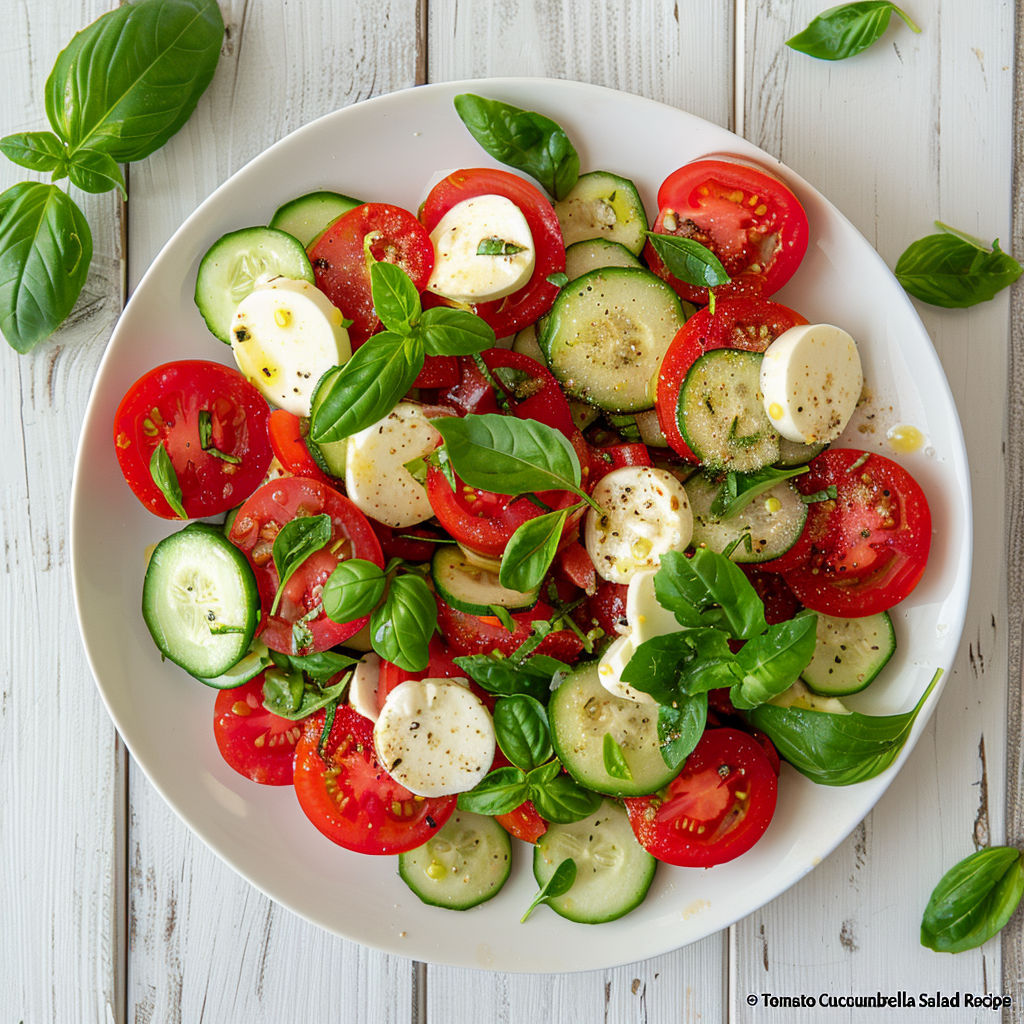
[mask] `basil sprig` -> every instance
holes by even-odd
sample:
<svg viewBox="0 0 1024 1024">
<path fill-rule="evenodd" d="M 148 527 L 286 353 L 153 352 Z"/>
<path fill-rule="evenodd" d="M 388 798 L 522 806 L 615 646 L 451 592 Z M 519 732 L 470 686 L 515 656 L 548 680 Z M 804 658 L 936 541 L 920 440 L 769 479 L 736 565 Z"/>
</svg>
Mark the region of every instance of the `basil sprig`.
<svg viewBox="0 0 1024 1024">
<path fill-rule="evenodd" d="M 786 45 L 793 49 L 819 59 L 830 60 L 841 60 L 860 53 L 879 39 L 887 29 L 892 13 L 896 13 L 914 33 L 920 33 L 920 29 L 906 13 L 889 0 L 862 0 L 831 8 L 812 20 L 802 32 L 786 41 Z"/>
<path fill-rule="evenodd" d="M 1019 850 L 1011 847 L 998 846 L 981 849 L 962 860 L 944 875 L 933 892 L 925 909 L 921 926 L 920 939 L 922 945 L 935 951 L 954 953 L 976 948 L 1000 931 L 1015 911 L 1024 893 L 1024 868 Z"/>
<path fill-rule="evenodd" d="M 437 626 L 437 605 L 432 592 L 422 577 L 415 575 L 399 575 L 392 578 L 385 600 L 371 613 L 370 624 L 371 644 L 376 653 L 406 671 L 419 672 L 427 667 L 429 660 L 429 641 Z"/>
<path fill-rule="evenodd" d="M 532 623 L 533 634 L 515 651 L 507 657 L 497 657 L 494 653 L 455 657 L 454 662 L 475 682 L 488 692 L 502 695 L 527 694 L 546 702 L 550 693 L 552 681 L 556 673 L 571 671 L 567 664 L 549 656 L 532 654 L 544 639 L 555 629 L 552 623 L 541 620 Z"/>
<path fill-rule="evenodd" d="M 547 903 L 568 893 L 575 881 L 577 874 L 577 866 L 573 858 L 567 858 L 560 863 L 551 877 L 542 887 L 521 919 L 521 923 L 525 922 L 536 908 L 542 904 Z"/>
<path fill-rule="evenodd" d="M 765 467 L 751 473 L 728 473 L 710 506 L 709 513 L 716 521 L 731 518 L 747 507 L 752 501 L 781 482 L 809 471 L 807 465 L 791 469 L 777 469 L 773 467 Z"/>
<path fill-rule="evenodd" d="M 535 697 L 520 694 L 502 698 L 496 703 L 493 716 L 495 731 L 498 745 L 511 764 L 527 773 L 547 762 L 554 756 L 545 707 Z"/>
<path fill-rule="evenodd" d="M 684 237 L 646 231 L 647 238 L 670 273 L 675 277 L 695 287 L 705 287 L 712 288 L 729 283 L 731 279 L 718 258 L 710 249 L 692 239 Z"/>
<path fill-rule="evenodd" d="M 374 563 L 364 559 L 352 558 L 340 562 L 324 585 L 322 596 L 324 611 L 328 618 L 337 623 L 347 623 L 370 614 L 383 598 L 386 590 L 388 573 L 392 567 L 383 570 Z"/>
<path fill-rule="evenodd" d="M 491 157 L 501 162 L 530 174 L 557 200 L 564 199 L 574 187 L 579 177 L 580 157 L 563 129 L 552 120 L 540 114 L 473 94 L 466 93 L 455 96 L 454 103 L 457 113 L 473 137 Z"/>
<path fill-rule="evenodd" d="M 277 668 L 285 672 L 300 671 L 319 684 L 326 681 L 358 663 L 358 659 L 332 651 L 326 651 L 304 656 L 289 655 L 271 650 L 269 656 Z"/>
<path fill-rule="evenodd" d="M 940 222 L 935 222 L 941 233 L 929 235 L 912 243 L 900 257 L 894 271 L 898 281 L 909 294 L 929 304 L 947 308 L 966 308 L 991 299 L 1000 291 L 1018 279 L 1024 270 L 1014 258 L 1002 251 L 996 239 L 989 248 L 982 240 L 955 230 Z"/>
<path fill-rule="evenodd" d="M 225 26 L 216 0 L 138 0 L 110 11 L 77 34 L 58 56 L 45 87 L 45 108 L 52 131 L 20 133 L 0 139 L 0 151 L 12 161 L 31 170 L 50 173 L 52 182 L 67 178 L 82 191 L 97 193 L 126 188 L 118 164 L 143 159 L 169 140 L 183 126 L 214 75 Z M 25 353 L 53 333 L 72 310 L 86 279 L 92 255 L 91 235 L 82 211 L 71 198 L 51 183 L 24 182 L 0 195 L 0 263 L 4 268 L 0 285 L 0 328 L 11 347 Z"/>
<path fill-rule="evenodd" d="M 182 504 L 183 496 L 179 480 L 167 450 L 162 440 L 153 451 L 150 461 L 149 469 L 151 477 L 174 512 L 182 519 L 189 518 Z"/>
<path fill-rule="evenodd" d="M 325 513 L 314 516 L 296 517 L 285 524 L 273 541 L 272 556 L 278 576 L 278 587 L 270 612 L 271 617 L 276 614 L 287 582 L 309 556 L 323 548 L 332 538 L 332 521 L 330 515 Z"/>
</svg>

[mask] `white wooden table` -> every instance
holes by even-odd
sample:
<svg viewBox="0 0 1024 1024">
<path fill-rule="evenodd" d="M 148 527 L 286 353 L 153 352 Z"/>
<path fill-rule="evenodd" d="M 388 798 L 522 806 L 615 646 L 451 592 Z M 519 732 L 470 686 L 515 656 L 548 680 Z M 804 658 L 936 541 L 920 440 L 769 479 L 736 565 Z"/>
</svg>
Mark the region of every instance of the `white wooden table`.
<svg viewBox="0 0 1024 1024">
<path fill-rule="evenodd" d="M 966 434 L 974 493 L 975 555 L 972 595 L 961 648 L 937 712 L 911 758 L 884 798 L 828 860 L 794 888 L 727 931 L 672 954 L 610 971 L 558 976 L 515 976 L 432 967 L 371 951 L 311 927 L 253 890 L 188 833 L 125 754 L 98 697 L 77 635 L 68 562 L 68 497 L 74 453 L 91 382 L 123 300 L 175 228 L 220 182 L 271 143 L 320 114 L 377 94 L 429 81 L 516 74 L 580 79 L 656 98 L 733 129 L 788 163 L 847 214 L 889 264 L 937 218 L 987 238 L 1000 237 L 1024 258 L 1024 186 L 1013 174 L 1024 138 L 1013 104 L 1015 8 L 1009 0 L 906 0 L 923 33 L 915 37 L 896 20 L 876 48 L 850 61 L 825 65 L 781 46 L 828 3 L 815 0 L 221 0 L 228 31 L 217 75 L 190 122 L 164 150 L 130 168 L 128 204 L 109 196 L 84 198 L 97 252 L 83 298 L 65 328 L 26 357 L 0 346 L 0 507 L 3 547 L 0 701 L 0 1022 L 304 1021 L 475 1024 L 495 1022 L 903 1020 L 913 1011 L 748 1007 L 748 995 L 999 992 L 1024 1002 L 1024 938 L 1019 920 L 979 950 L 949 958 L 920 948 L 917 929 L 930 889 L 946 869 L 981 844 L 1024 841 L 1021 787 L 1020 639 L 1024 589 L 1024 368 L 1024 290 L 963 313 L 919 307 L 951 384 Z M 43 84 L 59 48 L 117 0 L 0 0 L 0 134 L 44 128 Z M 990 1021 L 994 1012 L 962 1009 L 917 1012 L 916 1021 Z M 0 188 L 24 176 L 4 161 Z"/>
</svg>

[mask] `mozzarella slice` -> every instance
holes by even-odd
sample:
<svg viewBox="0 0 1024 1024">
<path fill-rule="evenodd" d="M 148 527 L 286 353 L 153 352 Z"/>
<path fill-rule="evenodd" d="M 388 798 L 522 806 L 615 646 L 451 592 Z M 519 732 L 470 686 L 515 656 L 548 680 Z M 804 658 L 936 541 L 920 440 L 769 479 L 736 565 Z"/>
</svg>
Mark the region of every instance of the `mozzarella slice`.
<svg viewBox="0 0 1024 1024">
<path fill-rule="evenodd" d="M 481 700 L 460 680 L 427 677 L 423 680 L 406 680 L 389 693 L 374 728 L 374 741 L 378 759 L 391 776 L 414 794 L 425 796 L 442 796 L 466 791 L 474 787 L 490 769 L 495 753 L 495 733 L 491 717 Z"/>
<path fill-rule="evenodd" d="M 521 210 L 507 197 L 496 195 L 483 195 L 459 202 L 443 216 L 430 234 L 435 251 L 435 262 L 427 290 L 461 302 L 478 303 L 510 295 L 526 285 L 533 273 L 536 259 L 534 242 L 530 228 Z"/>
<path fill-rule="evenodd" d="M 767 347 L 761 364 L 760 383 L 764 407 L 775 429 L 784 437 L 795 442 L 814 444 L 830 442 L 839 437 L 852 415 L 862 391 L 863 379 L 860 357 L 854 339 L 840 328 L 827 324 L 798 325 L 784 332 Z"/>
<path fill-rule="evenodd" d="M 425 521 L 433 515 L 424 484 L 415 477 L 406 464 L 429 454 L 442 439 L 418 405 L 402 401 L 382 420 L 347 438 L 345 479 L 348 496 L 363 513 L 392 528 L 408 527 Z"/>
<path fill-rule="evenodd" d="M 342 314 L 318 288 L 308 282 L 277 277 L 258 285 L 238 306 L 230 330 L 232 351 L 239 369 L 272 404 L 301 417 L 309 416 L 311 396 L 321 376 L 331 367 L 345 363 L 351 357 L 351 346 Z"/>
<path fill-rule="evenodd" d="M 378 719 L 377 693 L 381 662 L 381 658 L 376 653 L 366 653 L 354 668 L 348 691 L 348 703 L 362 716 L 374 722 Z"/>
<path fill-rule="evenodd" d="M 662 553 L 674 550 L 683 551 L 691 541 L 693 530 L 692 514 L 684 486 L 668 471 L 652 467 L 630 466 L 615 470 L 600 479 L 591 496 L 606 512 L 603 516 L 593 509 L 588 511 L 585 523 L 585 545 L 599 575 L 606 580 L 628 584 L 638 569 L 658 567 Z"/>
</svg>

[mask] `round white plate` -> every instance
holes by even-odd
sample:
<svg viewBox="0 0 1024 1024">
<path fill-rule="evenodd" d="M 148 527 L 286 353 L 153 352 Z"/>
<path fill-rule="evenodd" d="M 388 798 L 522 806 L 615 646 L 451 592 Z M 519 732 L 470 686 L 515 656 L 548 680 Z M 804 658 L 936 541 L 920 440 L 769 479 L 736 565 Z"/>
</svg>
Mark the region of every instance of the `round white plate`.
<svg viewBox="0 0 1024 1024">
<path fill-rule="evenodd" d="M 494 900 L 464 914 L 423 906 L 398 878 L 395 859 L 356 855 L 333 845 L 305 819 L 290 788 L 258 787 L 232 771 L 219 757 L 212 731 L 214 694 L 168 662 L 163 664 L 139 614 L 145 548 L 174 529 L 142 508 L 121 477 L 113 448 L 112 419 L 120 398 L 141 373 L 172 358 L 206 358 L 231 363 L 230 351 L 209 334 L 192 300 L 198 263 L 210 245 L 226 231 L 267 222 L 280 203 L 310 191 L 328 189 L 415 209 L 434 170 L 493 165 L 461 124 L 451 98 L 467 90 L 542 112 L 562 124 L 580 151 L 582 169 L 609 169 L 634 179 L 653 219 L 657 188 L 667 175 L 685 162 L 717 151 L 747 156 L 780 173 L 804 204 L 811 226 L 810 247 L 794 279 L 777 297 L 812 320 L 839 324 L 858 340 L 872 396 L 840 443 L 890 454 L 885 434 L 893 423 L 914 424 L 928 439 L 921 452 L 898 458 L 927 492 L 935 525 L 931 558 L 921 584 L 894 615 L 900 648 L 881 679 L 857 700 L 859 709 L 883 714 L 911 709 L 937 667 L 949 668 L 957 648 L 967 601 L 971 554 L 970 494 L 965 449 L 956 410 L 935 351 L 909 300 L 866 240 L 812 187 L 763 152 L 720 127 L 660 103 L 584 84 L 538 79 L 501 79 L 425 86 L 367 101 L 321 118 L 273 146 L 225 182 L 177 231 L 146 273 L 117 325 L 94 386 L 80 442 L 72 494 L 72 558 L 78 615 L 87 654 L 108 711 L 137 763 L 183 821 L 233 868 L 270 897 L 325 929 L 388 952 L 435 963 L 508 971 L 551 972 L 601 968 L 637 961 L 690 943 L 745 916 L 789 887 L 824 858 L 874 805 L 911 749 L 940 693 L 934 692 L 896 766 L 879 778 L 848 788 L 817 787 L 784 764 L 776 814 L 764 838 L 746 856 L 706 871 L 661 866 L 643 906 L 619 921 L 595 927 L 573 924 L 542 908 L 523 926 L 518 921 L 536 891 L 529 848 L 517 844 L 512 880 Z"/>
</svg>

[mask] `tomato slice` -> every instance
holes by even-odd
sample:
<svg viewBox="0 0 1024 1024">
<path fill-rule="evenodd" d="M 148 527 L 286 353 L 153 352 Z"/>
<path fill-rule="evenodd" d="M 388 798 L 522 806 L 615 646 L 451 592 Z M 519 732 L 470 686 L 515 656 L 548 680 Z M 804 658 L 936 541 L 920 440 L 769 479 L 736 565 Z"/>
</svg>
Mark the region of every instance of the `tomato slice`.
<svg viewBox="0 0 1024 1024">
<path fill-rule="evenodd" d="M 597 447 L 591 447 L 589 451 L 589 461 L 590 471 L 588 482 L 592 486 L 613 470 L 629 466 L 651 466 L 652 462 L 646 445 L 634 442 L 625 442 Z"/>
<path fill-rule="evenodd" d="M 679 399 L 683 382 L 693 362 L 707 351 L 722 348 L 731 348 L 762 352 L 781 334 L 792 327 L 809 322 L 802 315 L 783 305 L 763 299 L 728 299 L 717 302 L 713 317 L 707 310 L 700 310 L 685 323 L 671 343 L 659 371 L 656 399 L 656 408 L 659 425 L 673 449 L 695 464 L 700 461 L 686 443 L 680 427 Z"/>
<path fill-rule="evenodd" d="M 541 835 L 546 834 L 548 823 L 537 811 L 532 801 L 528 800 L 507 814 L 494 815 L 495 820 L 513 836 L 527 843 L 535 844 Z"/>
<path fill-rule="evenodd" d="M 742 570 L 763 602 L 766 622 L 771 626 L 792 619 L 801 610 L 802 606 L 781 574 L 762 571 L 759 565 L 739 564 Z"/>
<path fill-rule="evenodd" d="M 288 785 L 292 782 L 295 750 L 303 730 L 302 724 L 277 716 L 263 707 L 263 689 L 264 677 L 263 673 L 239 687 L 219 691 L 215 702 L 214 731 L 216 742 L 225 762 L 237 772 L 255 782 L 267 785 Z"/>
<path fill-rule="evenodd" d="M 658 193 L 659 212 L 653 232 L 691 238 L 717 254 L 732 281 L 715 289 L 716 299 L 739 297 L 768 297 L 789 281 L 805 254 L 810 234 L 806 214 L 791 190 L 780 179 L 761 169 L 724 159 L 702 159 L 683 166 L 666 178 Z M 695 287 L 672 276 L 648 241 L 644 252 L 651 269 L 668 282 L 682 298 L 701 305 L 708 303 L 708 289 Z"/>
<path fill-rule="evenodd" d="M 306 477 L 334 487 L 335 482 L 319 468 L 309 451 L 302 430 L 302 419 L 283 409 L 275 409 L 269 416 L 269 435 L 273 453 L 285 470 L 294 475 Z"/>
<path fill-rule="evenodd" d="M 302 477 L 287 477 L 265 484 L 241 507 L 228 537 L 246 556 L 255 572 L 262 612 L 257 634 L 271 649 L 288 654 L 307 654 L 325 650 L 349 638 L 368 622 L 368 616 L 348 623 L 334 623 L 318 608 L 324 584 L 340 561 L 354 557 L 368 560 L 381 567 L 385 565 L 380 545 L 365 515 L 347 498 L 322 482 Z M 278 587 L 278 574 L 272 556 L 273 541 L 285 523 L 298 516 L 314 516 L 323 513 L 332 516 L 332 536 L 327 545 L 309 556 L 288 580 L 276 614 L 269 615 Z"/>
<path fill-rule="evenodd" d="M 263 478 L 273 456 L 267 432 L 269 409 L 265 400 L 241 374 L 218 363 L 196 360 L 167 363 L 148 372 L 133 384 L 120 403 L 114 417 L 114 444 L 120 468 L 131 490 L 150 511 L 166 519 L 179 519 L 150 474 L 150 461 L 157 444 L 164 444 L 181 487 L 183 508 L 190 519 L 223 513 L 250 496 Z M 210 435 L 204 450 L 200 423 L 208 423 Z"/>
<path fill-rule="evenodd" d="M 421 209 L 421 219 L 429 234 L 448 210 L 465 200 L 484 195 L 501 195 L 515 203 L 523 213 L 532 234 L 536 253 L 535 269 L 528 283 L 518 291 L 504 298 L 472 305 L 471 309 L 493 328 L 499 338 L 508 336 L 527 326 L 549 311 L 559 293 L 559 286 L 547 280 L 548 276 L 565 271 L 565 251 L 558 219 L 550 202 L 539 190 L 518 176 L 505 171 L 489 168 L 462 169 L 449 175 L 431 190 Z M 428 294 L 424 296 L 424 304 L 451 304 L 449 300 Z"/>
<path fill-rule="evenodd" d="M 382 203 L 368 203 L 355 208 L 334 221 L 312 244 L 308 251 L 317 286 L 352 323 L 348 333 L 354 349 L 382 327 L 373 305 L 369 269 L 370 259 L 397 265 L 408 274 L 419 292 L 425 287 L 433 268 L 434 250 L 428 234 L 413 214 L 399 207 Z"/>
<path fill-rule="evenodd" d="M 764 748 L 748 734 L 727 727 L 706 730 L 678 776 L 657 794 L 624 800 L 631 826 L 640 844 L 659 860 L 685 867 L 707 867 L 733 860 L 751 848 L 764 833 L 774 813 L 777 799 L 777 779 Z"/>
<path fill-rule="evenodd" d="M 813 503 L 804 532 L 811 541 L 811 553 L 804 566 L 786 571 L 785 578 L 796 597 L 808 608 L 837 617 L 861 617 L 884 611 L 906 598 L 918 583 L 926 566 L 931 539 L 931 516 L 926 497 L 914 478 L 898 464 L 883 456 L 854 449 L 828 449 L 809 463 L 810 471 L 795 480 L 800 491 L 807 495 L 834 485 L 838 498 Z"/>
<path fill-rule="evenodd" d="M 618 636 L 617 625 L 626 626 L 626 598 L 628 590 L 628 585 L 601 580 L 598 584 L 595 594 L 587 598 L 574 615 L 574 619 L 585 633 L 596 627 L 601 629 L 606 637 L 614 638 Z"/>
<path fill-rule="evenodd" d="M 318 750 L 325 719 L 323 710 L 307 719 L 295 753 L 294 785 L 300 806 L 319 831 L 336 844 L 357 852 L 379 855 L 398 854 L 422 845 L 447 821 L 456 806 L 456 797 L 424 798 L 415 796 L 392 779 L 377 761 L 373 740 L 373 723 L 346 704 L 337 708 L 322 758 Z"/>
<path fill-rule="evenodd" d="M 516 628 L 512 633 L 496 619 L 476 617 L 459 611 L 439 600 L 438 625 L 453 655 L 467 655 L 487 653 L 497 650 L 508 657 L 532 635 L 530 622 L 551 619 L 555 610 L 541 601 L 529 611 L 511 615 Z M 583 650 L 583 643 L 573 630 L 563 629 L 551 633 L 540 642 L 535 653 L 548 655 L 569 663 L 576 662 Z"/>
</svg>

